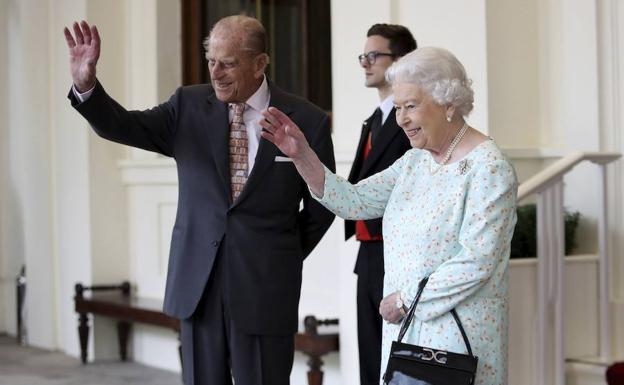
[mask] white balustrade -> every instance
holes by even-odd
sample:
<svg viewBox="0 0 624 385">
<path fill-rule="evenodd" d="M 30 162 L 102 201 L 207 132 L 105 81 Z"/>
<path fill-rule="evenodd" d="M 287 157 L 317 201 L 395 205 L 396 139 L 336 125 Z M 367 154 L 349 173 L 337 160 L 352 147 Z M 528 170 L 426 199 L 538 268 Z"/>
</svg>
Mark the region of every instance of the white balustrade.
<svg viewBox="0 0 624 385">
<path fill-rule="evenodd" d="M 607 239 L 608 230 L 607 183 L 606 165 L 620 158 L 621 154 L 604 152 L 578 152 L 561 159 L 521 184 L 518 191 L 518 202 L 533 194 L 537 194 L 537 234 L 538 284 L 537 347 L 535 367 L 535 385 L 565 385 L 564 315 L 564 248 L 565 242 L 564 233 L 564 211 L 563 176 L 578 164 L 584 161 L 589 161 L 599 165 L 601 178 L 599 200 L 600 208 L 598 221 L 599 257 L 599 353 L 602 360 L 609 360 L 611 353 L 610 296 L 610 258 Z"/>
</svg>

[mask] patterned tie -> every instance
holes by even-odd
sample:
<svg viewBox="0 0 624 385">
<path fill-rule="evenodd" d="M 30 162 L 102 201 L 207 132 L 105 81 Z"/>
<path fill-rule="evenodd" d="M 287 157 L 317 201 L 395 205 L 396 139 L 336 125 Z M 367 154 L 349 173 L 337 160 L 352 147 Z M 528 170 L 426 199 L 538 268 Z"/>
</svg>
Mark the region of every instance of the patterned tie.
<svg viewBox="0 0 624 385">
<path fill-rule="evenodd" d="M 234 111 L 234 116 L 230 125 L 229 148 L 230 171 L 231 183 L 231 198 L 233 203 L 238 198 L 247 180 L 248 160 L 248 139 L 245 124 L 243 118 L 243 114 L 246 104 L 243 103 L 232 104 Z"/>
</svg>

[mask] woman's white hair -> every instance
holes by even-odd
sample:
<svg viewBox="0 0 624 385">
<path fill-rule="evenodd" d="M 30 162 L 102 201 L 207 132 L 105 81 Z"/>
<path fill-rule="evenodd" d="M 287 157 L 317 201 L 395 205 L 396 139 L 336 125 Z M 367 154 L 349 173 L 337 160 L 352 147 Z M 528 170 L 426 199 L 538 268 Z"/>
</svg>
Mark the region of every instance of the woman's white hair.
<svg viewBox="0 0 624 385">
<path fill-rule="evenodd" d="M 452 105 L 461 116 L 466 116 L 473 110 L 474 93 L 471 87 L 472 81 L 468 79 L 464 67 L 453 54 L 443 48 L 431 47 L 423 47 L 415 50 L 402 57 L 387 70 L 385 76 L 389 84 L 401 83 L 403 82 L 415 84 L 432 97 L 435 102 L 440 105 Z"/>
</svg>

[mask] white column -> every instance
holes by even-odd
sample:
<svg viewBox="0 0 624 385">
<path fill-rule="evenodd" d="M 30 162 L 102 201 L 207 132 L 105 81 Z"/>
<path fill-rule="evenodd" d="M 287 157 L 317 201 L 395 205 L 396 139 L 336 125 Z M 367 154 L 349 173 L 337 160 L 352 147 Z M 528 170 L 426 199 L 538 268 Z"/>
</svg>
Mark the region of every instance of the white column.
<svg viewBox="0 0 624 385">
<path fill-rule="evenodd" d="M 130 150 L 128 147 L 104 140 L 93 133 L 91 129 L 86 129 L 88 141 L 88 194 L 87 198 L 90 230 L 91 277 L 94 284 L 113 284 L 129 279 L 130 261 L 128 245 L 128 221 L 126 192 L 118 165 L 119 160 L 127 157 Z M 109 2 L 96 0 L 88 0 L 86 13 L 89 20 L 98 26 L 102 39 L 102 50 L 98 67 L 98 76 L 108 93 L 121 104 L 128 107 L 127 87 L 131 76 L 128 65 L 129 43 L 128 37 L 129 19 L 128 8 L 132 2 L 124 1 Z M 94 359 L 118 358 L 115 321 L 102 317 L 96 319 L 94 323 L 92 345 Z M 134 20 L 139 26 L 151 20 Z M 146 43 L 155 41 L 157 36 L 151 36 Z M 149 72 L 151 67 L 146 67 L 144 71 Z"/>
<path fill-rule="evenodd" d="M 599 254 L 600 261 L 599 268 L 599 350 L 599 354 L 601 358 L 608 361 L 612 357 L 611 321 L 610 317 L 611 313 L 610 309 L 611 293 L 611 281 L 610 277 L 611 271 L 611 255 L 607 237 L 608 225 L 608 195 L 607 172 L 606 165 L 600 165 L 600 179 L 598 184 L 600 188 L 598 198 L 600 204 L 598 222 Z"/>
<path fill-rule="evenodd" d="M 157 62 L 158 58 L 157 47 L 158 26 L 157 19 L 157 0 L 135 0 L 126 2 L 126 14 L 127 44 L 126 49 L 128 78 L 126 89 L 127 100 L 126 109 L 146 109 L 158 104 L 158 85 Z M 130 151 L 131 158 L 140 159 L 153 159 L 158 155 L 132 147 Z"/>
<path fill-rule="evenodd" d="M 619 0 L 598 0 L 597 4 L 598 26 L 598 43 L 600 115 L 600 149 L 605 150 L 624 152 L 624 135 L 622 135 L 624 124 L 624 97 L 624 68 L 621 56 L 624 51 L 624 7 Z M 610 231 L 607 235 L 607 249 L 611 251 L 611 265 L 613 277 L 624 277 L 624 255 L 621 251 L 624 247 L 624 206 L 621 199 L 624 188 L 624 167 L 621 160 L 609 166 L 608 173 L 609 177 L 608 200 L 609 210 L 607 219 Z M 612 283 L 612 305 L 614 312 L 612 330 L 614 341 L 624 341 L 624 285 L 624 281 L 620 279 L 614 279 Z M 624 356 L 624 346 L 620 344 L 614 344 L 612 353 L 619 357 Z"/>
<path fill-rule="evenodd" d="M 128 279 L 129 269 L 127 230 L 127 216 L 126 193 L 118 166 L 119 160 L 127 156 L 129 147 L 101 139 L 86 125 L 84 119 L 78 117 L 86 128 L 88 155 L 89 192 L 88 197 L 91 232 L 92 275 L 94 283 L 114 284 Z M 97 25 L 103 40 L 100 61 L 98 65 L 98 76 L 109 94 L 121 104 L 125 105 L 125 90 L 128 77 L 126 52 L 127 40 L 126 26 L 127 12 L 126 2 L 107 2 L 90 0 L 87 4 L 87 14 L 90 21 Z"/>
<path fill-rule="evenodd" d="M 538 194 L 537 209 L 538 295 L 537 334 L 535 362 L 536 371 L 534 380 L 536 384 L 541 385 L 552 384 L 561 385 L 565 383 L 564 331 L 563 327 L 564 321 L 563 317 L 564 251 L 563 183 L 560 179 Z"/>
<path fill-rule="evenodd" d="M 9 220 L 11 226 L 4 231 L 8 239 L 7 252 L 18 266 L 23 260 L 27 267 L 28 285 L 26 303 L 29 312 L 27 323 L 29 334 L 28 340 L 32 345 L 48 348 L 56 347 L 55 327 L 57 320 L 57 310 L 54 299 L 55 288 L 53 235 L 52 170 L 51 134 L 49 125 L 50 107 L 48 96 L 50 80 L 50 70 L 47 66 L 50 48 L 48 39 L 49 5 L 46 1 L 8 1 L 7 19 L 8 31 L 8 69 L 9 73 L 7 109 L 8 113 L 8 153 L 4 159 L 8 160 Z"/>
<path fill-rule="evenodd" d="M 564 235 L 564 213 L 563 206 L 564 200 L 563 181 L 558 181 L 552 188 L 552 195 L 551 199 L 552 207 L 552 223 L 554 232 L 553 247 L 553 253 L 550 257 L 553 262 L 554 294 L 553 300 L 554 304 L 554 373 L 555 385 L 565 385 L 565 357 L 564 334 L 564 299 L 565 259 L 564 244 L 565 240 Z"/>
<path fill-rule="evenodd" d="M 8 111 L 7 106 L 9 97 L 8 80 L 8 9 L 8 2 L 2 1 L 0 5 L 0 315 L 0 332 L 15 333 L 14 306 L 13 300 L 15 296 L 11 277 L 16 274 L 16 269 L 11 266 L 11 260 L 8 244 L 8 234 L 10 223 L 8 215 L 9 205 L 8 156 L 9 152 L 8 145 L 9 132 L 8 121 Z"/>
<path fill-rule="evenodd" d="M 545 230 L 549 225 L 547 207 L 549 200 L 543 191 L 538 197 L 537 208 L 537 275 L 538 279 L 537 302 L 537 339 L 536 343 L 537 349 L 535 353 L 535 368 L 536 368 L 534 381 L 536 385 L 545 385 L 550 383 L 548 378 L 550 348 L 549 337 L 550 332 L 549 311 L 548 313 L 549 305 L 550 291 L 549 280 L 551 275 L 549 259 L 547 258 L 549 253 L 549 247 L 546 239 L 544 239 Z"/>
<path fill-rule="evenodd" d="M 86 121 L 72 108 L 66 97 L 71 83 L 68 62 L 68 52 L 62 33 L 63 26 L 70 26 L 74 21 L 85 19 L 98 27 L 103 39 L 102 52 L 98 66 L 98 77 L 109 92 L 117 98 L 123 97 L 126 75 L 124 48 L 125 40 L 124 28 L 125 8 L 124 3 L 87 0 L 55 0 L 49 11 L 49 23 L 46 28 L 50 49 L 46 64 L 50 72 L 50 86 L 45 99 L 51 107 L 49 123 L 52 134 L 49 144 L 52 152 L 52 169 L 53 190 L 51 197 L 54 209 L 54 218 L 51 224 L 54 234 L 55 274 L 58 278 L 53 302 L 58 312 L 58 322 L 56 332 L 58 339 L 57 347 L 71 355 L 78 355 L 79 349 L 76 330 L 77 318 L 73 308 L 74 284 L 79 281 L 88 285 L 96 283 L 115 283 L 128 278 L 125 195 L 117 163 L 128 151 L 122 146 L 105 141 L 94 134 Z M 100 357 L 116 355 L 117 348 L 112 322 L 103 320 L 94 324 L 94 336 L 90 342 L 90 348 Z"/>
<path fill-rule="evenodd" d="M 54 293 L 54 305 L 58 311 L 57 338 L 57 348 L 75 356 L 79 355 L 79 346 L 77 334 L 77 318 L 73 308 L 74 284 L 79 281 L 87 285 L 92 284 L 91 265 L 92 261 L 91 246 L 91 228 L 89 208 L 89 128 L 87 123 L 74 111 L 66 97 L 72 84 L 68 61 L 68 50 L 62 32 L 64 26 L 70 26 L 75 21 L 87 19 L 87 1 L 58 0 L 50 10 L 49 23 L 46 29 L 50 51 L 46 61 L 50 69 L 50 88 L 46 96 L 51 107 L 50 124 L 53 133 L 51 140 L 54 189 L 51 195 L 54 207 L 54 220 L 52 224 L 55 236 L 55 274 L 57 281 Z"/>
</svg>

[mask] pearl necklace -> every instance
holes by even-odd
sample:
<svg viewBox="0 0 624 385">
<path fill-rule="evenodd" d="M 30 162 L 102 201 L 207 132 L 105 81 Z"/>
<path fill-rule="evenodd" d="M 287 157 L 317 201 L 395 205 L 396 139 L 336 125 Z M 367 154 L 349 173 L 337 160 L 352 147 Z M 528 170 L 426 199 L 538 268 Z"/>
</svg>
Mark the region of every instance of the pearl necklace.
<svg viewBox="0 0 624 385">
<path fill-rule="evenodd" d="M 443 166 L 447 164 L 450 159 L 452 155 L 454 150 L 464 136 L 469 126 L 465 123 L 464 124 L 458 133 L 452 141 L 442 161 L 436 169 L 432 171 L 430 169 L 430 174 L 433 175 L 437 173 Z"/>
</svg>

